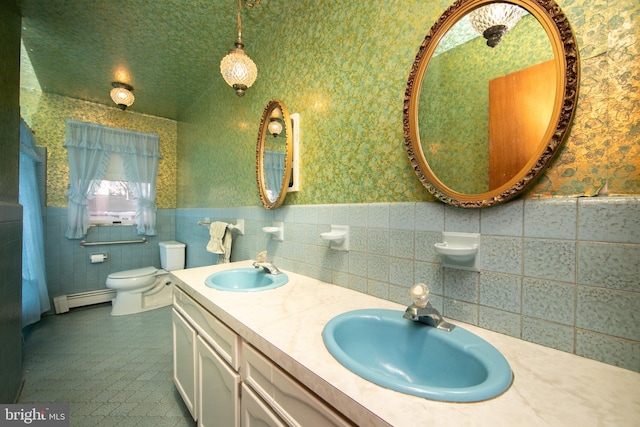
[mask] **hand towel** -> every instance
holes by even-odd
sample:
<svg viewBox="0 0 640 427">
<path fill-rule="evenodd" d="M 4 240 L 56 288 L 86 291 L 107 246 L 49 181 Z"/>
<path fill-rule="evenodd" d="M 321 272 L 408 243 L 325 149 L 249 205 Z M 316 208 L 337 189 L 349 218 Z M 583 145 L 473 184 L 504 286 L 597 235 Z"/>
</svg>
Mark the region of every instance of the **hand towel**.
<svg viewBox="0 0 640 427">
<path fill-rule="evenodd" d="M 223 239 L 224 257 L 219 256 L 218 260 L 218 264 L 226 263 L 230 263 L 230 259 L 232 244 L 232 230 L 226 227 Z"/>
<path fill-rule="evenodd" d="M 225 254 L 225 247 L 223 243 L 224 238 L 227 230 L 227 223 L 221 222 L 212 222 L 210 225 L 210 239 L 206 247 L 206 250 L 212 253 L 219 254 Z"/>
</svg>

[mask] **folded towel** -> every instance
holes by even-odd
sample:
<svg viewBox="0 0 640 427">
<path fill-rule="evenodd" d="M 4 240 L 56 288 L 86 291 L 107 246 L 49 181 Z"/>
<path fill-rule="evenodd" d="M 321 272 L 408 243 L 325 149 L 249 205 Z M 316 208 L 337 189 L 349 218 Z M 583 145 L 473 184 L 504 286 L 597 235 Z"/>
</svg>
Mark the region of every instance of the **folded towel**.
<svg viewBox="0 0 640 427">
<path fill-rule="evenodd" d="M 228 224 L 223 222 L 213 222 L 210 226 L 210 240 L 206 246 L 206 250 L 213 253 L 225 256 L 219 258 L 219 263 L 228 263 L 230 259 L 232 236 L 231 232 L 228 228 Z"/>
<path fill-rule="evenodd" d="M 207 245 L 206 249 L 210 252 L 217 254 L 225 254 L 225 249 L 223 244 L 223 240 L 228 224 L 223 222 L 212 222 L 210 225 L 210 240 Z"/>
</svg>

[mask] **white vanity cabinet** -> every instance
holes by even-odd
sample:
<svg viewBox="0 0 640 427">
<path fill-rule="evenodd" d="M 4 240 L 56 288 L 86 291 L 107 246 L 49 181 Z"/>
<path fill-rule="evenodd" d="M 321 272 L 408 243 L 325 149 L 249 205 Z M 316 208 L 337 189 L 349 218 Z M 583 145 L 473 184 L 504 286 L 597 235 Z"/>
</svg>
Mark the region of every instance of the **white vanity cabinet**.
<svg viewBox="0 0 640 427">
<path fill-rule="evenodd" d="M 251 387 L 272 409 L 288 426 L 329 426 L 344 427 L 352 425 L 327 404 L 296 381 L 264 355 L 250 345 L 245 343 L 243 347 L 242 361 L 243 383 L 243 391 L 246 387 L 245 384 Z M 243 419 L 250 419 L 243 401 L 242 415 Z M 272 426 L 278 426 L 282 424 L 266 424 Z"/>
<path fill-rule="evenodd" d="M 201 427 L 222 426 L 240 426 L 240 410 L 239 399 L 241 378 L 238 372 L 240 363 L 240 338 L 230 329 L 178 288 L 174 286 L 173 311 L 174 353 L 174 382 L 192 416 Z"/>
<path fill-rule="evenodd" d="M 201 427 L 240 427 L 353 426 L 336 411 L 290 376 L 270 359 L 249 344 L 178 287 L 174 285 L 173 312 L 174 359 L 174 382 L 193 417 Z"/>
</svg>

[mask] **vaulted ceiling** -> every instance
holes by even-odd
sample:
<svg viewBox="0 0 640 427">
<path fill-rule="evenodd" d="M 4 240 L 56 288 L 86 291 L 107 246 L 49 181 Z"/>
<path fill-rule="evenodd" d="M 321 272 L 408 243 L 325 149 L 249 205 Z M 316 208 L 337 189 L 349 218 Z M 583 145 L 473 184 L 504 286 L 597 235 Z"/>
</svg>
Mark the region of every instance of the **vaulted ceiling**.
<svg viewBox="0 0 640 427">
<path fill-rule="evenodd" d="M 237 0 L 21 0 L 23 43 L 42 91 L 48 93 L 99 103 L 116 108 L 109 96 L 112 81 L 120 81 L 134 86 L 135 103 L 128 109 L 137 112 L 176 120 L 202 93 L 210 88 L 214 79 L 221 79 L 219 68 L 220 60 L 232 47 L 237 34 Z M 265 0 L 259 7 L 253 9 L 243 8 L 243 41 L 259 35 L 259 25 L 269 0 Z M 246 30 L 247 26 L 252 30 L 250 35 Z"/>
</svg>

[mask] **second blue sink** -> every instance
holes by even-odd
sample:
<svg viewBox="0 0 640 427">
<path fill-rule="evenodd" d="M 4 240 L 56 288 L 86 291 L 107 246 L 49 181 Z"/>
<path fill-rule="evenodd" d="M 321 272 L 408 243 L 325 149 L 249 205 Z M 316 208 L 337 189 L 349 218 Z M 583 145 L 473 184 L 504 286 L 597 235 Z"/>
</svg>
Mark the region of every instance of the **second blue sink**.
<svg viewBox="0 0 640 427">
<path fill-rule="evenodd" d="M 509 388 L 513 377 L 509 364 L 498 350 L 480 337 L 458 326 L 449 332 L 404 319 L 401 311 L 377 309 L 366 309 L 352 311 L 336 316 L 327 323 L 322 334 L 327 349 L 341 364 L 356 374 L 376 384 L 401 392 L 434 400 L 454 402 L 474 402 L 489 399 L 502 393 Z"/>
</svg>

